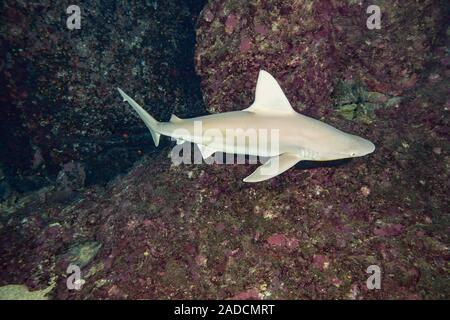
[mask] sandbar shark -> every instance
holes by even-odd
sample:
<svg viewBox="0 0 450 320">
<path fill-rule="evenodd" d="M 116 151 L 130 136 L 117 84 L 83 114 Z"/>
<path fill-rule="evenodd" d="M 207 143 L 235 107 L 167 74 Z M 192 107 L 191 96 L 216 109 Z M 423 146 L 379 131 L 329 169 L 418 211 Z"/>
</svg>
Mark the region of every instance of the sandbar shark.
<svg viewBox="0 0 450 320">
<path fill-rule="evenodd" d="M 260 182 L 276 176 L 289 169 L 301 160 L 325 161 L 365 156 L 375 151 L 375 145 L 370 141 L 358 136 L 346 133 L 323 122 L 296 112 L 291 105 L 275 78 L 266 71 L 260 70 L 258 77 L 254 101 L 251 106 L 241 111 L 226 112 L 187 119 L 180 119 L 173 114 L 169 122 L 158 122 L 137 103 L 119 88 L 118 89 L 124 101 L 128 102 L 138 114 L 150 131 L 156 147 L 159 143 L 160 135 L 170 136 L 179 143 L 186 141 L 197 144 L 205 160 L 216 152 L 231 153 L 269 158 L 264 164 L 260 166 L 250 175 L 242 181 L 247 182 Z M 249 135 L 256 132 L 256 139 L 236 139 L 237 136 Z M 200 123 L 202 131 L 197 130 Z"/>
</svg>

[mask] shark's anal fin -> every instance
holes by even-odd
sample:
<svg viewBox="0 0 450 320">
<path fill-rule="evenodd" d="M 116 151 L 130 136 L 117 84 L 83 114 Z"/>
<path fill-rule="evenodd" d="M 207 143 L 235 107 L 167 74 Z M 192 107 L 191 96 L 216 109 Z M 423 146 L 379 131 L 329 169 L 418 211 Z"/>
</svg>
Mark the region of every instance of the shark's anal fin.
<svg viewBox="0 0 450 320">
<path fill-rule="evenodd" d="M 278 175 L 282 173 L 292 167 L 297 163 L 304 159 L 300 156 L 295 154 L 289 153 L 284 153 L 278 156 L 272 157 L 265 163 L 256 169 L 250 176 L 247 177 L 242 181 L 247 182 L 258 182 L 266 180 Z"/>
<path fill-rule="evenodd" d="M 216 150 L 211 148 L 204 145 L 198 144 L 197 145 L 198 147 L 201 152 L 203 159 L 207 159 L 208 158 L 218 150 Z"/>
</svg>

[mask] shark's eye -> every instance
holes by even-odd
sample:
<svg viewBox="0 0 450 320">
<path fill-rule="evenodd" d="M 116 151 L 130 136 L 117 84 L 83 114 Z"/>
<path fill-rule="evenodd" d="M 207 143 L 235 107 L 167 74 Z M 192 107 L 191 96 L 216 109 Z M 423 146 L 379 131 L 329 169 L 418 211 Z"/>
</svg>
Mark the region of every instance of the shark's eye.
<svg viewBox="0 0 450 320">
<path fill-rule="evenodd" d="M 354 157 L 355 155 L 356 157 L 356 152 L 351 152 L 350 156 Z"/>
</svg>

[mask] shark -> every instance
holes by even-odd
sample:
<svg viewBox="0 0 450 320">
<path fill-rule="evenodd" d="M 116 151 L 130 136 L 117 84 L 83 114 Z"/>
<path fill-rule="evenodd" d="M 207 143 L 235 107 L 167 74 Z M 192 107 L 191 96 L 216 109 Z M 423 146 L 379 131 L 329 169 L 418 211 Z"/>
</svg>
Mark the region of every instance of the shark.
<svg viewBox="0 0 450 320">
<path fill-rule="evenodd" d="M 328 161 L 349 158 L 361 157 L 374 152 L 375 146 L 372 142 L 359 136 L 344 132 L 332 126 L 321 121 L 296 112 L 291 105 L 276 79 L 266 71 L 260 70 L 256 85 L 254 102 L 248 107 L 240 111 L 232 111 L 185 119 L 172 115 L 169 122 L 161 122 L 152 117 L 149 113 L 123 91 L 117 88 L 124 101 L 128 103 L 137 113 L 149 130 L 156 146 L 158 146 L 161 135 L 168 136 L 176 140 L 178 144 L 186 142 L 197 144 L 204 159 L 208 158 L 216 152 L 229 153 L 259 157 L 266 160 L 255 171 L 242 181 L 252 183 L 267 180 L 281 174 L 301 161 Z M 257 139 L 239 139 L 235 138 L 250 133 L 254 134 Z M 200 123 L 202 130 L 197 130 Z"/>
</svg>

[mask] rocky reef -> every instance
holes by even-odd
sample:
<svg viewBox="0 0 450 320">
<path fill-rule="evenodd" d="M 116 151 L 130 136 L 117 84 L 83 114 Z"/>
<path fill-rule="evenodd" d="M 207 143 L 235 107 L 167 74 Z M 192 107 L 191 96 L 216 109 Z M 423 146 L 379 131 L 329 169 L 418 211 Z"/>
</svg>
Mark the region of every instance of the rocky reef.
<svg viewBox="0 0 450 320">
<path fill-rule="evenodd" d="M 96 7 L 87 12 L 105 12 L 105 19 L 118 18 L 117 23 L 99 31 L 94 18 L 85 18 L 95 33 L 64 33 L 53 28 L 34 37 L 57 37 L 45 48 L 46 38 L 33 42 L 16 21 L 36 26 L 46 16 L 29 17 L 20 6 L 5 1 L 2 28 L 8 27 L 2 47 L 19 48 L 26 42 L 38 48 L 22 51 L 4 51 L 10 66 L 2 69 L 2 78 L 8 85 L 1 101 L 11 102 L 4 113 L 16 129 L 2 127 L 10 138 L 1 140 L 12 157 L 2 156 L 5 175 L 11 178 L 11 165 L 35 160 L 37 170 L 48 182 L 29 192 L 11 191 L 0 204 L 0 295 L 63 299 L 450 299 L 448 266 L 450 165 L 449 123 L 450 31 L 442 19 L 448 15 L 448 6 L 438 1 L 392 1 L 377 1 L 383 10 L 383 30 L 366 30 L 365 1 L 247 1 L 209 1 L 197 20 L 195 2 L 150 1 L 125 9 L 118 0 L 116 9 Z M 251 103 L 258 69 L 265 68 L 276 76 L 296 110 L 319 118 L 343 130 L 369 138 L 378 148 L 368 157 L 329 163 L 303 163 L 273 179 L 252 185 L 241 181 L 255 169 L 255 165 L 173 164 L 168 156 L 172 146 L 166 138 L 157 150 L 145 128 L 116 96 L 113 88 L 121 86 L 149 106 L 149 110 L 161 120 L 173 112 L 187 117 L 204 111 L 194 82 L 182 87 L 180 81 L 192 76 L 194 65 L 182 67 L 178 39 L 185 39 L 179 28 L 197 24 L 196 68 L 200 78 L 206 107 L 211 111 L 239 110 Z M 64 144 L 67 148 L 56 147 L 67 137 L 81 137 L 84 121 L 100 131 L 86 130 L 86 141 L 98 141 L 98 137 L 117 137 L 121 148 L 143 155 L 128 172 L 104 184 L 88 183 L 95 171 L 91 161 L 100 161 L 102 152 L 70 152 L 75 144 Z M 29 59 L 39 60 L 39 70 L 55 71 L 29 82 L 24 68 L 20 82 L 10 71 L 33 66 Z M 68 290 L 68 264 L 76 264 L 81 268 L 82 290 Z M 370 290 L 366 285 L 368 267 L 375 265 L 381 268 L 381 290 Z M 56 57 L 84 65 L 79 73 L 58 75 L 64 69 Z M 147 22 L 149 16 L 172 27 L 164 30 Z M 80 77 L 97 77 L 89 70 L 94 67 L 105 75 L 84 83 Z M 54 179 L 40 167 L 55 162 Z M 67 46 L 63 51 L 52 50 L 59 40 Z M 35 6 L 33 10 L 52 12 L 56 8 Z M 111 50 L 101 51 L 99 43 L 110 43 Z M 62 34 L 74 40 L 73 45 L 58 38 Z M 57 77 L 63 77 L 65 85 L 52 85 Z M 108 170 L 109 162 L 98 162 Z M 88 49 L 84 59 L 78 54 Z M 21 152 L 12 150 L 15 142 Z"/>
<path fill-rule="evenodd" d="M 448 198 L 450 164 L 446 110 L 444 77 L 448 77 L 448 68 L 439 68 L 422 84 L 417 96 L 406 99 L 396 107 L 379 110 L 369 133 L 379 148 L 373 155 L 336 166 L 300 166 L 274 179 L 258 184 L 246 184 L 241 180 L 255 168 L 248 165 L 185 165 L 173 166 L 167 156 L 171 148 L 165 147 L 157 154 L 145 156 L 127 175 L 117 178 L 105 187 L 94 186 L 83 189 L 76 199 L 67 205 L 52 200 L 52 191 L 44 190 L 24 206 L 3 214 L 0 233 L 0 267 L 3 271 L 0 284 L 21 283 L 34 290 L 45 290 L 52 278 L 57 277 L 57 285 L 51 297 L 61 299 L 214 298 L 259 299 L 318 298 L 373 299 L 377 298 L 404 299 L 448 298 Z M 70 261 L 83 261 L 82 275 L 85 282 L 80 291 L 66 290 L 67 266 Z M 382 271 L 382 290 L 368 290 L 366 286 L 367 268 L 371 265 L 379 265 Z M 334 121 L 342 127 L 359 128 L 338 117 Z"/>
<path fill-rule="evenodd" d="M 332 104 L 331 97 L 337 81 L 359 81 L 371 91 L 393 96 L 398 96 L 414 86 L 445 20 L 445 14 L 440 8 L 444 7 L 444 1 L 435 0 L 421 1 L 338 1 L 328 0 L 314 1 L 304 0 L 298 1 L 264 0 L 244 1 L 232 0 L 220 1 L 209 1 L 197 23 L 196 69 L 202 80 L 202 86 L 206 107 L 212 111 L 224 111 L 237 110 L 252 103 L 255 80 L 260 69 L 266 69 L 277 78 L 294 108 L 299 111 L 307 109 L 312 113 Z M 380 30 L 369 30 L 366 25 L 368 5 L 379 4 L 382 14 L 382 26 Z"/>
</svg>

